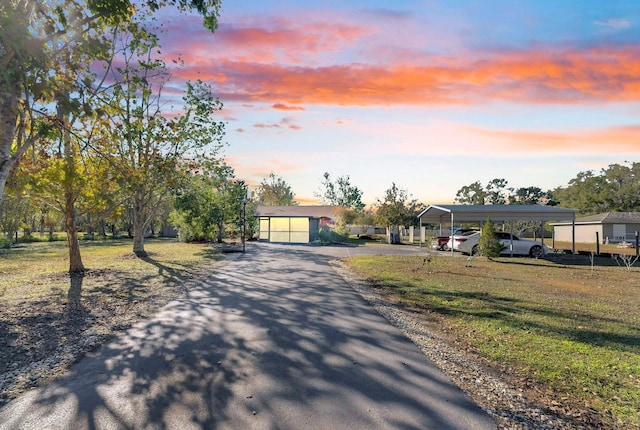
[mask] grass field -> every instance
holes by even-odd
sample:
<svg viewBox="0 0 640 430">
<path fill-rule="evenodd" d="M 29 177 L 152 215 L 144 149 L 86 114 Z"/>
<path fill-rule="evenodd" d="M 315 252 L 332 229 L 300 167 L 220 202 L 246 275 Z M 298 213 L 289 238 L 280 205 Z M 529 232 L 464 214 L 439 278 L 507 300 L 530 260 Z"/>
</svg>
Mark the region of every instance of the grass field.
<svg viewBox="0 0 640 430">
<path fill-rule="evenodd" d="M 555 257 L 554 261 L 523 258 L 501 258 L 493 261 L 478 257 L 470 261 L 466 257 L 433 256 L 430 261 L 421 256 L 411 257 L 358 257 L 347 260 L 349 266 L 367 278 L 388 298 L 437 320 L 442 326 L 452 330 L 457 340 L 492 363 L 495 368 L 521 381 L 530 381 L 554 402 L 597 411 L 602 422 L 614 428 L 640 428 L 640 268 L 619 266 L 609 258 L 594 258 L 593 264 L 587 256 L 569 256 Z"/>
<path fill-rule="evenodd" d="M 129 286 L 142 283 L 177 282 L 194 271 L 205 262 L 220 259 L 221 253 L 210 246 L 198 244 L 186 244 L 173 239 L 150 239 L 145 242 L 145 248 L 149 254 L 148 258 L 137 258 L 133 255 L 131 239 L 101 241 L 81 241 L 81 250 L 83 261 L 87 271 L 82 284 L 83 297 L 90 297 L 103 291 L 106 278 L 111 286 L 121 281 L 123 291 Z M 70 287 L 70 279 L 68 275 L 68 256 L 67 243 L 63 241 L 37 242 L 25 244 L 9 249 L 0 249 L 0 302 L 7 301 L 41 300 L 49 298 L 64 299 Z"/>
</svg>

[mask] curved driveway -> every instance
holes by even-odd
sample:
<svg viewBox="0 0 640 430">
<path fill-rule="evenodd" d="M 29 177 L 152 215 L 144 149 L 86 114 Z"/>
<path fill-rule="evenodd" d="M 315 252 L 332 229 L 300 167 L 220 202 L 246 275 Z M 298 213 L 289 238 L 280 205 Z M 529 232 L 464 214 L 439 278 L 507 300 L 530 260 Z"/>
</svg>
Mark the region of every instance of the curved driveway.
<svg viewBox="0 0 640 430">
<path fill-rule="evenodd" d="M 146 320 L 73 366 L 69 375 L 57 383 L 31 391 L 0 409 L 0 429 L 350 429 L 495 429 L 495 423 L 462 393 L 400 332 L 368 306 L 328 264 L 332 258 L 358 254 L 387 252 L 414 253 L 419 249 L 405 246 L 315 247 L 249 243 L 245 254 L 234 254 L 224 266 L 191 290 L 184 298 L 170 303 L 153 318 Z"/>
</svg>

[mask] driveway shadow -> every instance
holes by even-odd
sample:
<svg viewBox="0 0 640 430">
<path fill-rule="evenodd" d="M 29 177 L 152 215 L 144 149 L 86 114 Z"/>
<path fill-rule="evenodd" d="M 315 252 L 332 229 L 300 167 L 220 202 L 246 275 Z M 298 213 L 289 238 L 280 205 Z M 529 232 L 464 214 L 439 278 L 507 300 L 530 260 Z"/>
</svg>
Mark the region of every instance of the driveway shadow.
<svg viewBox="0 0 640 430">
<path fill-rule="evenodd" d="M 402 429 L 426 429 L 495 428 L 495 424 L 460 391 L 402 334 L 367 305 L 331 268 L 329 261 L 340 254 L 337 250 L 252 244 L 245 254 L 234 254 L 223 268 L 211 273 L 182 299 L 172 302 L 155 317 L 135 326 L 125 334 L 75 365 L 65 379 L 15 400 L 0 411 L 0 429 L 19 428 L 30 423 L 40 428 L 102 429 L 111 428 L 301 429 L 305 428 Z"/>
</svg>

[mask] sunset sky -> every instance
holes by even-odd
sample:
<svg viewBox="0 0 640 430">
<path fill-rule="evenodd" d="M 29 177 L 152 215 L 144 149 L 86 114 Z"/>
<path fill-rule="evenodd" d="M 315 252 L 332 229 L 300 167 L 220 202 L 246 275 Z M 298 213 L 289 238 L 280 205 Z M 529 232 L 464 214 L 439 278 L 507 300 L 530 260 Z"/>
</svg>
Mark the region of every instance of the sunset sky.
<svg viewBox="0 0 640 430">
<path fill-rule="evenodd" d="M 459 188 L 478 180 L 485 184 L 494 178 L 505 178 L 510 187 L 538 186 L 546 190 L 565 185 L 580 171 L 597 170 L 613 163 L 640 160 L 640 11 L 637 0 L 601 1 L 533 0 L 313 1 L 238 1 L 224 0 L 219 29 L 213 35 L 202 28 L 200 16 L 170 15 L 162 44 L 166 55 L 180 54 L 186 65 L 174 73 L 173 86 L 185 79 L 201 79 L 211 84 L 224 106 L 221 117 L 227 124 L 227 162 L 253 187 L 272 172 L 288 181 L 301 204 L 315 204 L 324 171 L 334 178 L 346 175 L 364 192 L 363 200 L 370 205 L 394 183 L 425 204 L 452 203 Z"/>
</svg>

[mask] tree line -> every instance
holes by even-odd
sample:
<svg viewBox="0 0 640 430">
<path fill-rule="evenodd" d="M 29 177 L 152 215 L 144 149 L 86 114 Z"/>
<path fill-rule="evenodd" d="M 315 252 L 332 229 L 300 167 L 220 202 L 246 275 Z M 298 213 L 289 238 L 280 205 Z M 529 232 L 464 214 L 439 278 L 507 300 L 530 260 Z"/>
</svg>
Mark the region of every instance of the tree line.
<svg viewBox="0 0 640 430">
<path fill-rule="evenodd" d="M 347 226 L 359 225 L 409 226 L 417 223 L 417 216 L 426 206 L 410 195 L 407 190 L 400 188 L 394 183 L 385 192 L 383 197 L 376 200 L 373 206 L 368 209 L 362 200 L 363 192 L 356 186 L 352 184 L 349 175 L 344 175 L 333 179 L 329 173 L 325 172 L 322 177 L 320 187 L 313 195 L 323 204 L 343 207 L 344 211 L 338 221 L 337 229 L 347 233 Z M 292 187 L 281 177 L 272 172 L 268 177 L 263 179 L 257 189 L 257 204 L 264 205 L 297 205 Z"/>
<path fill-rule="evenodd" d="M 592 170 L 579 172 L 567 185 L 544 191 L 540 187 L 534 186 L 516 188 L 508 187 L 508 180 L 501 178 L 492 179 L 484 187 L 479 180 L 459 189 L 456 195 L 455 202 L 462 204 L 535 204 L 566 207 L 578 210 L 583 215 L 589 215 L 606 212 L 635 212 L 640 211 L 640 162 L 625 162 L 621 164 L 612 164 L 597 172 Z"/>
<path fill-rule="evenodd" d="M 486 205 L 539 205 L 558 206 L 576 209 L 584 216 L 604 212 L 627 212 L 640 211 L 640 162 L 626 162 L 622 164 L 612 164 L 598 172 L 590 171 L 579 172 L 565 187 L 561 186 L 551 190 L 544 190 L 538 186 L 510 187 L 507 180 L 503 178 L 492 179 L 484 186 L 479 180 L 462 187 L 457 191 L 454 201 L 459 204 Z M 412 226 L 418 224 L 417 215 L 427 206 L 412 197 L 407 190 L 400 188 L 394 183 L 384 193 L 383 198 L 377 198 L 372 206 L 367 210 L 362 200 L 362 191 L 351 183 L 349 176 L 341 176 L 334 180 L 326 171 L 322 177 L 320 189 L 314 194 L 324 204 L 341 206 L 347 209 L 340 223 L 348 225 Z M 258 190 L 258 204 L 271 205 L 296 205 L 295 195 L 290 184 L 272 172 L 269 177 L 262 181 Z M 523 222 L 522 229 L 532 227 Z"/>
</svg>

